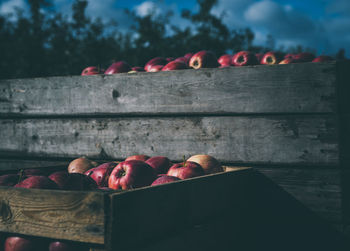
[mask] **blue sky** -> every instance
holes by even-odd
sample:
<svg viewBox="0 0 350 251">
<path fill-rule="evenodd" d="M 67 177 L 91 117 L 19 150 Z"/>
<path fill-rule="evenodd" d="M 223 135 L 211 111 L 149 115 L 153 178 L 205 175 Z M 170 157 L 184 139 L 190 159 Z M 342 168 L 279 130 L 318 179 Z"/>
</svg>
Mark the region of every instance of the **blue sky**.
<svg viewBox="0 0 350 251">
<path fill-rule="evenodd" d="M 347 57 L 350 57 L 350 0 L 231 0 L 219 0 L 217 6 L 211 11 L 214 15 L 221 16 L 223 21 L 229 28 L 234 29 L 250 27 L 255 33 L 255 38 L 254 43 L 258 45 L 264 45 L 269 34 L 275 38 L 277 46 L 293 46 L 299 44 L 311 48 L 315 48 L 318 54 L 333 54 L 340 48 L 345 48 Z M 100 17 L 106 20 L 113 19 L 117 21 L 120 30 L 126 30 L 130 27 L 131 22 L 128 16 L 124 14 L 123 9 L 126 8 L 133 10 L 139 15 L 146 15 L 151 9 L 155 9 L 157 13 L 163 13 L 169 10 L 173 11 L 174 15 L 171 19 L 171 21 L 182 27 L 191 26 L 189 22 L 181 18 L 180 13 L 183 8 L 195 10 L 198 8 L 197 4 L 195 0 L 182 0 L 178 1 L 170 0 L 148 0 L 144 1 L 140 0 L 89 0 L 88 13 L 91 17 Z M 24 9 L 28 9 L 27 0 L 0 0 L 0 14 L 10 13 L 15 5 Z M 53 0 L 56 9 L 69 15 L 72 0 Z"/>
</svg>

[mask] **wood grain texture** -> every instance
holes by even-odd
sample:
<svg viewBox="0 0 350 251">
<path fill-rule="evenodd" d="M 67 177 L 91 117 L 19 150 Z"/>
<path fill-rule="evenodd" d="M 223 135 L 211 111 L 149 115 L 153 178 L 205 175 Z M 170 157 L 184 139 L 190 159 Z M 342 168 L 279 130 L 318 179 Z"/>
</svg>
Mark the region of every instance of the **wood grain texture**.
<svg viewBox="0 0 350 251">
<path fill-rule="evenodd" d="M 126 74 L 120 74 L 108 76 L 76 76 L 7 80 L 0 80 L 0 116 L 5 117 L 9 115 L 69 115 L 124 114 L 128 115 L 135 114 L 219 113 L 315 113 L 335 112 L 336 107 L 336 63 L 317 64 L 311 63 L 285 65 L 236 67 L 217 69 L 186 70 L 169 72 Z"/>
<path fill-rule="evenodd" d="M 334 224 L 338 224 L 342 222 L 342 196 L 341 173 L 339 169 L 315 168 L 277 168 L 260 167 L 256 169 L 265 175 L 306 206 L 314 212 L 315 212 L 324 219 Z"/>
<path fill-rule="evenodd" d="M 63 119 L 51 120 L 47 119 L 5 120 L 0 120 L 0 131 L 1 137 L 0 156 L 18 156 L 73 157 L 84 155 L 92 158 L 122 159 L 132 154 L 163 155 L 175 160 L 181 160 L 183 155 L 189 156 L 195 154 L 204 153 L 212 155 L 223 162 L 262 163 L 302 163 L 318 165 L 338 165 L 338 140 L 336 128 L 336 122 L 332 114 L 327 116 L 287 117 L 214 117 L 189 117 L 93 119 Z"/>
<path fill-rule="evenodd" d="M 0 231 L 52 238 L 77 241 L 96 244 L 104 244 L 105 222 L 104 193 L 94 192 L 85 192 L 59 191 L 36 189 L 28 189 L 0 187 Z"/>
</svg>

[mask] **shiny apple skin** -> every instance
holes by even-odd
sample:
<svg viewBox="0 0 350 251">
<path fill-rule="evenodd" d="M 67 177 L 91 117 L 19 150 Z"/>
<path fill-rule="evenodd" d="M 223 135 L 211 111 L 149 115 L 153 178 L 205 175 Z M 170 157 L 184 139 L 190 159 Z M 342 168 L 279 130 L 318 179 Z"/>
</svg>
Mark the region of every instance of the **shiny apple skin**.
<svg viewBox="0 0 350 251">
<path fill-rule="evenodd" d="M 150 72 L 151 67 L 157 65 L 161 65 L 163 66 L 167 64 L 169 62 L 165 59 L 167 58 L 160 57 L 156 57 L 150 60 L 145 64 L 144 69 L 145 71 Z"/>
<path fill-rule="evenodd" d="M 203 168 L 197 163 L 189 161 L 186 161 L 186 162 L 174 164 L 175 165 L 171 166 L 167 173 L 168 176 L 173 176 L 177 177 L 181 179 L 186 179 L 204 175 L 205 174 Z"/>
<path fill-rule="evenodd" d="M 173 164 L 170 160 L 170 159 L 164 156 L 154 156 L 145 161 L 145 162 L 151 166 L 156 174 L 165 174 L 167 173 L 169 169 Z"/>
<path fill-rule="evenodd" d="M 170 183 L 176 181 L 181 180 L 180 178 L 172 176 L 164 175 L 162 175 L 158 177 L 151 185 L 152 186 L 160 185 L 161 184 Z"/>
<path fill-rule="evenodd" d="M 243 66 L 254 65 L 258 64 L 258 61 L 254 53 L 247 51 L 241 51 L 237 53 L 232 57 L 232 61 L 231 64 L 235 66 Z"/>
<path fill-rule="evenodd" d="M 132 160 L 140 160 L 145 161 L 150 158 L 148 155 L 144 155 L 140 154 L 141 155 L 134 155 L 128 156 L 125 160 L 125 161 Z"/>
<path fill-rule="evenodd" d="M 127 160 L 129 161 L 124 161 L 118 164 L 113 170 L 110 176 L 109 181 L 109 188 L 117 190 L 120 189 L 125 190 L 143 187 L 148 186 L 156 179 L 156 175 L 152 167 L 145 162 L 140 160 Z"/>
<path fill-rule="evenodd" d="M 204 68 L 215 68 L 219 66 L 219 64 L 217 61 L 217 59 L 214 53 L 210 51 L 203 50 L 198 52 L 192 56 L 189 62 L 189 66 L 195 69 Z"/>
<path fill-rule="evenodd" d="M 218 63 L 222 66 L 231 66 L 232 59 L 232 55 L 227 54 L 223 54 L 225 55 L 220 56 L 218 60 Z"/>
<path fill-rule="evenodd" d="M 86 175 L 92 178 L 96 183 L 98 187 L 108 187 L 108 183 L 109 177 L 114 168 L 116 167 L 118 163 L 114 162 L 108 162 L 100 165 L 85 172 L 85 176 Z"/>
<path fill-rule="evenodd" d="M 131 67 L 125 62 L 123 61 L 119 61 L 112 64 L 112 65 L 108 67 L 104 74 L 108 75 L 121 73 L 125 73 L 131 71 Z"/>
<path fill-rule="evenodd" d="M 171 61 L 162 68 L 162 71 L 170 71 L 177 70 L 188 69 L 187 64 L 183 62 L 179 61 Z"/>
<path fill-rule="evenodd" d="M 14 186 L 17 187 L 26 188 L 45 189 L 59 189 L 58 185 L 53 181 L 47 177 L 45 176 L 31 176 L 23 180 L 19 183 Z"/>
</svg>

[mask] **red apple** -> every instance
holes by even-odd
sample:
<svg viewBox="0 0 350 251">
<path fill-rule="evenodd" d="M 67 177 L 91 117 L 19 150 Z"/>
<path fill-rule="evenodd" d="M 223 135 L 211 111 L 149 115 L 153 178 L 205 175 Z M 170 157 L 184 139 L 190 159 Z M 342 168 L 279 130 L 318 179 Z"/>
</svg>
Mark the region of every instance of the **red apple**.
<svg viewBox="0 0 350 251">
<path fill-rule="evenodd" d="M 146 72 L 157 72 L 161 71 L 164 66 L 165 65 L 153 65 L 148 67 L 148 71 Z"/>
<path fill-rule="evenodd" d="M 49 244 L 49 250 L 47 251 L 87 251 L 90 249 L 82 245 L 77 243 L 73 243 L 64 241 L 65 242 L 59 241 L 54 241 Z"/>
<path fill-rule="evenodd" d="M 179 61 L 171 61 L 162 68 L 162 71 L 168 71 L 177 70 L 186 69 L 188 68 L 186 63 Z"/>
<path fill-rule="evenodd" d="M 278 52 L 275 52 L 272 51 L 265 53 L 262 58 L 259 62 L 261 63 L 259 64 L 270 65 L 275 64 L 279 64 L 279 63 L 282 59 L 282 54 Z"/>
<path fill-rule="evenodd" d="M 44 189 L 59 189 L 58 185 L 53 181 L 47 177 L 45 176 L 31 176 L 27 178 L 15 185 L 15 187 L 29 188 Z"/>
<path fill-rule="evenodd" d="M 279 61 L 279 64 L 290 64 L 298 62 L 294 59 L 292 58 L 287 58 L 283 59 L 280 63 Z"/>
<path fill-rule="evenodd" d="M 12 237 L 8 237 L 5 241 L 4 247 L 4 251 L 30 251 L 47 250 L 47 246 L 45 249 L 45 247 L 47 243 L 37 238 L 32 237 L 28 237 L 10 236 Z"/>
<path fill-rule="evenodd" d="M 298 62 L 311 62 L 315 57 L 316 56 L 312 53 L 306 52 L 301 52 L 303 53 L 296 54 L 293 59 L 297 61 Z"/>
<path fill-rule="evenodd" d="M 109 188 L 117 190 L 118 189 L 124 190 L 148 186 L 157 178 L 154 172 L 152 167 L 145 162 L 140 160 L 127 160 L 129 161 L 124 161 L 120 163 L 115 167 L 110 176 L 109 181 Z"/>
<path fill-rule="evenodd" d="M 177 177 L 181 179 L 185 179 L 195 177 L 200 176 L 205 174 L 203 168 L 197 163 L 189 161 L 186 161 L 186 162 L 175 164 L 172 166 L 170 168 L 167 173 L 168 176 L 173 176 Z"/>
<path fill-rule="evenodd" d="M 90 176 L 96 183 L 98 187 L 108 187 L 108 180 L 110 175 L 114 168 L 118 163 L 114 162 L 107 162 L 109 163 L 104 163 L 100 165 L 85 172 L 85 175 Z"/>
<path fill-rule="evenodd" d="M 86 68 L 82 71 L 81 75 L 83 76 L 88 75 L 95 75 L 102 74 L 103 72 L 103 70 L 99 69 L 100 68 L 93 66 L 91 66 Z"/>
<path fill-rule="evenodd" d="M 173 61 L 178 61 L 182 62 L 186 64 L 186 66 L 188 66 L 189 58 L 184 57 L 181 57 L 177 58 Z"/>
<path fill-rule="evenodd" d="M 195 162 L 199 164 L 203 169 L 205 173 L 205 174 L 209 174 L 214 173 L 223 172 L 224 170 L 222 166 L 218 160 L 213 157 L 209 155 L 201 154 L 197 155 L 195 155 L 190 157 L 187 161 Z"/>
<path fill-rule="evenodd" d="M 144 67 L 145 71 L 149 72 L 151 67 L 152 66 L 159 65 L 163 65 L 163 66 L 167 64 L 168 62 L 165 58 L 161 57 L 157 57 L 155 58 L 154 58 L 147 62 Z"/>
<path fill-rule="evenodd" d="M 6 175 L 1 175 L 0 178 L 0 186 L 13 186 L 17 184 L 19 180 L 19 175 L 15 174 L 4 174 Z"/>
<path fill-rule="evenodd" d="M 146 160 L 145 162 L 151 166 L 157 175 L 158 174 L 166 174 L 169 169 L 172 165 L 170 159 L 164 156 L 155 156 Z"/>
<path fill-rule="evenodd" d="M 108 67 L 106 71 L 103 73 L 108 75 L 113 74 L 122 73 L 131 71 L 131 67 L 125 62 L 123 61 L 119 61 L 112 64 L 112 65 Z"/>
<path fill-rule="evenodd" d="M 232 56 L 233 55 L 226 54 L 222 55 L 220 58 L 219 56 L 218 63 L 222 66 L 231 66 Z"/>
<path fill-rule="evenodd" d="M 203 50 L 203 51 L 198 52 L 192 56 L 189 62 L 189 66 L 195 69 L 204 68 L 214 68 L 219 66 L 217 59 L 214 53 L 210 51 Z"/>
<path fill-rule="evenodd" d="M 284 59 L 288 59 L 291 58 L 289 59 L 294 59 L 295 54 L 289 53 L 285 55 L 284 58 Z"/>
<path fill-rule="evenodd" d="M 237 66 L 241 66 L 254 65 L 258 64 L 257 58 L 256 58 L 255 54 L 252 53 L 248 51 L 241 51 L 237 53 L 232 57 L 232 61 L 231 64 Z"/>
<path fill-rule="evenodd" d="M 145 155 L 134 155 L 130 156 L 125 159 L 125 161 L 132 160 L 138 160 L 145 161 L 150 158 L 149 156 Z"/>
<path fill-rule="evenodd" d="M 152 186 L 158 185 L 166 183 L 168 183 L 180 180 L 182 180 L 177 177 L 165 175 L 162 175 L 158 177 L 151 185 Z"/>
<path fill-rule="evenodd" d="M 69 176 L 69 173 L 65 171 L 57 171 L 48 176 L 48 178 L 55 182 L 59 187 L 61 189 L 63 189 L 64 188 Z"/>
<path fill-rule="evenodd" d="M 84 157 L 80 157 L 80 158 L 75 159 L 72 161 L 70 163 L 68 167 L 68 172 L 71 173 L 84 173 L 88 170 L 92 168 L 97 166 L 98 164 L 97 162 L 90 160 Z"/>
<path fill-rule="evenodd" d="M 144 68 L 140 67 L 136 66 L 138 67 L 132 67 L 131 70 L 133 71 L 140 72 L 144 72 L 145 71 Z"/>
<path fill-rule="evenodd" d="M 333 58 L 333 57 L 325 55 L 321 55 L 319 56 L 312 60 L 314 61 L 311 62 L 327 62 L 335 60 Z"/>
</svg>

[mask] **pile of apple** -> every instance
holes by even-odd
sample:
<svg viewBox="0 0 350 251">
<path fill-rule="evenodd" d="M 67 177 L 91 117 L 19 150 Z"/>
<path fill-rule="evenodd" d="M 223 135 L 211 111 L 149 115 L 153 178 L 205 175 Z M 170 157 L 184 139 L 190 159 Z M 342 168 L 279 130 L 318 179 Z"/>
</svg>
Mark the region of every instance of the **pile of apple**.
<svg viewBox="0 0 350 251">
<path fill-rule="evenodd" d="M 78 158 L 69 163 L 67 170 L 50 173 L 44 169 L 26 169 L 14 174 L 5 174 L 0 176 L 0 186 L 11 186 L 25 188 L 70 190 L 81 191 L 98 190 L 126 190 L 149 186 L 153 186 L 176 181 L 224 171 L 222 165 L 213 157 L 209 155 L 195 155 L 180 163 L 172 163 L 170 159 L 164 156 L 158 156 L 150 157 L 146 155 L 133 155 L 128 157 L 122 162 L 113 161 L 100 164 L 84 157 Z M 9 236 L 5 238 L 0 232 L 0 251 L 23 251 L 40 250 L 59 251 L 82 250 L 88 250 L 87 248 L 74 243 L 62 241 L 49 241 L 39 238 L 20 236 Z"/>
<path fill-rule="evenodd" d="M 85 68 L 80 75 L 92 75 L 105 74 L 107 75 L 121 73 L 152 72 L 180 70 L 194 68 L 192 69 L 207 68 L 220 68 L 234 66 L 239 66 L 256 65 L 261 64 L 263 65 L 286 64 L 308 62 L 326 62 L 334 60 L 331 56 L 322 55 L 317 57 L 312 53 L 306 52 L 295 54 L 288 54 L 284 55 L 278 52 L 271 51 L 264 54 L 260 53 L 256 54 L 248 51 L 241 51 L 233 55 L 226 54 L 221 56 L 217 59 L 214 53 L 205 49 L 194 54 L 192 53 L 188 53 L 182 57 L 175 58 L 171 57 L 166 58 L 162 57 L 156 57 L 147 62 L 144 67 L 131 67 L 126 61 L 118 61 L 109 66 L 107 70 L 103 70 L 98 67 L 92 66 Z"/>
</svg>

